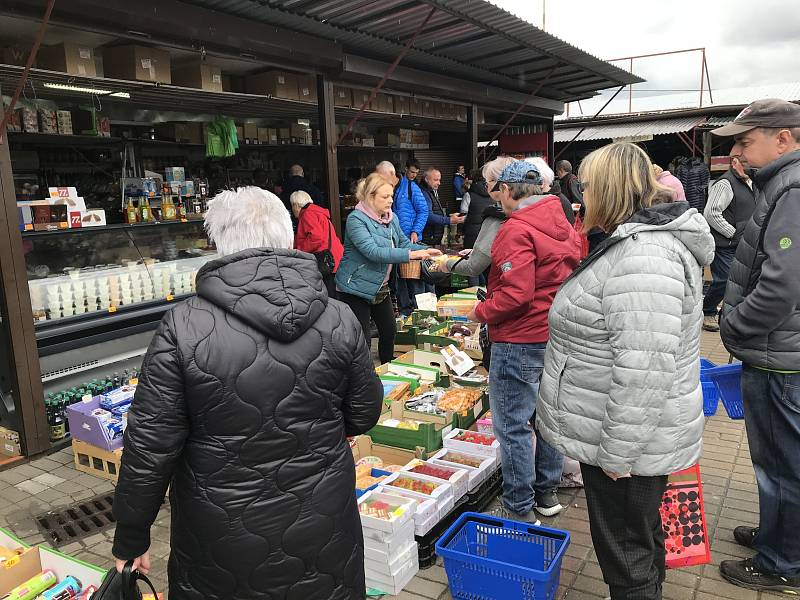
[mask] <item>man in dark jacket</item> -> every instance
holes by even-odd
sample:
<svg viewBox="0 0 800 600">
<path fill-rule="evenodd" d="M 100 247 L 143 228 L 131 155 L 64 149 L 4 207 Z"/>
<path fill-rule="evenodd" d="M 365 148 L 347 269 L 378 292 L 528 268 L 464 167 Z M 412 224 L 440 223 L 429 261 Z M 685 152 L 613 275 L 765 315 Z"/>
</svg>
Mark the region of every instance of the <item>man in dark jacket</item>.
<svg viewBox="0 0 800 600">
<path fill-rule="evenodd" d="M 423 244 L 431 246 L 441 245 L 444 232 L 446 226 L 464 223 L 465 218 L 457 213 L 448 215 L 444 206 L 440 200 L 438 191 L 441 183 L 441 172 L 433 167 L 425 171 L 424 180 L 421 186 L 422 191 L 425 196 L 429 211 L 426 225 L 423 232 Z"/>
<path fill-rule="evenodd" d="M 517 161 L 504 169 L 492 191 L 499 193 L 502 207 L 509 218 L 500 228 L 491 250 L 491 263 L 486 302 L 477 303 L 468 319 L 488 324 L 492 345 L 489 394 L 495 433 L 500 443 L 502 467 L 504 475 L 501 514 L 511 519 L 537 521 L 533 508 L 544 516 L 552 516 L 563 510 L 556 493 L 561 477 L 563 457 L 537 433 L 535 453 L 532 441 L 532 427 L 547 341 L 549 336 L 548 313 L 558 288 L 579 263 L 581 251 L 580 236 L 566 218 L 559 199 L 543 190 L 544 181 L 536 167 L 526 161 Z"/>
<path fill-rule="evenodd" d="M 577 176 L 573 172 L 572 164 L 566 160 L 559 160 L 555 166 L 555 173 L 560 185 L 560 192 L 568 199 L 571 204 L 579 204 L 583 207 L 583 197 Z"/>
<path fill-rule="evenodd" d="M 760 516 L 758 527 L 740 526 L 734 530 L 735 541 L 756 550 L 753 559 L 723 561 L 720 566 L 721 576 L 736 585 L 755 590 L 800 594 L 800 423 L 800 209 L 800 106 L 782 100 L 768 99 L 754 102 L 744 109 L 731 124 L 713 131 L 717 135 L 735 136 L 735 143 L 731 154 L 758 170 L 754 180 L 758 191 L 756 208 L 739 244 L 730 271 L 721 321 L 722 340 L 731 354 L 742 361 L 741 390 L 744 402 L 746 426 L 752 461 L 758 483 Z"/>
<path fill-rule="evenodd" d="M 710 171 L 704 160 L 698 157 L 694 157 L 683 160 L 677 168 L 675 175 L 679 180 L 683 186 L 686 199 L 692 208 L 696 208 L 701 214 L 704 210 L 706 201 L 706 194 L 710 178 Z"/>
<path fill-rule="evenodd" d="M 739 241 L 755 209 L 755 198 L 752 182 L 745 172 L 741 159 L 737 156 L 731 156 L 731 168 L 711 186 L 704 216 L 709 224 L 716 243 L 715 256 L 711 266 L 712 282 L 704 299 L 704 318 L 703 329 L 710 331 L 719 331 L 717 320 L 718 307 L 724 295 L 731 263 L 734 258 Z"/>
<path fill-rule="evenodd" d="M 292 194 L 296 191 L 304 191 L 308 193 L 312 200 L 316 205 L 326 209 L 331 208 L 324 195 L 314 184 L 305 179 L 303 167 L 297 164 L 290 166 L 289 176 L 283 184 L 282 188 L 281 199 L 289 212 L 291 213 L 291 204 L 290 199 Z"/>
<path fill-rule="evenodd" d="M 366 432 L 378 421 L 383 394 L 360 324 L 346 304 L 329 299 L 314 256 L 289 249 L 292 237 L 290 218 L 275 195 L 254 187 L 219 193 L 206 214 L 206 227 L 222 258 L 207 263 L 197 275 L 197 295 L 167 311 L 147 351 L 128 419 L 122 462 L 113 508 L 117 524 L 113 548 L 119 571 L 129 559 L 146 574 L 150 567 L 150 530 L 170 484 L 172 544 L 168 570 L 170 599 L 209 600 L 271 598 L 313 598 L 360 600 L 366 597 L 362 532 L 354 491 L 355 477 L 353 457 L 345 437 Z"/>
</svg>

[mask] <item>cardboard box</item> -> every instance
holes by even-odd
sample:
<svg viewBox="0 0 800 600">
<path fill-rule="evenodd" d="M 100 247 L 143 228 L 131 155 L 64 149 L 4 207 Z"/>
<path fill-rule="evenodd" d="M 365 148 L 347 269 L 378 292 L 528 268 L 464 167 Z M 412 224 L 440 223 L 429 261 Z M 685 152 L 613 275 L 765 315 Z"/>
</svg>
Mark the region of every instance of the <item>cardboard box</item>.
<svg viewBox="0 0 800 600">
<path fill-rule="evenodd" d="M 243 127 L 244 129 L 244 138 L 246 143 L 250 144 L 254 144 L 258 143 L 258 126 L 254 123 L 245 123 Z"/>
<path fill-rule="evenodd" d="M 58 110 L 57 115 L 58 133 L 61 135 L 73 135 L 72 120 L 70 111 L 64 110 Z"/>
<path fill-rule="evenodd" d="M 247 77 L 245 83 L 247 93 L 294 100 L 299 100 L 298 85 L 298 80 L 295 74 L 278 71 L 268 71 Z"/>
<path fill-rule="evenodd" d="M 317 96 L 316 81 L 315 77 L 302 75 L 297 76 L 298 86 L 298 97 L 300 101 L 313 103 L 317 103 Z"/>
<path fill-rule="evenodd" d="M 257 139 L 259 144 L 270 144 L 269 137 L 269 128 L 263 128 L 259 127 L 257 130 Z"/>
<path fill-rule="evenodd" d="M 421 116 L 429 118 L 436 118 L 437 113 L 436 104 L 434 101 L 426 100 L 422 100 L 422 114 Z"/>
<path fill-rule="evenodd" d="M 423 101 L 415 97 L 411 97 L 409 101 L 410 114 L 414 116 L 423 116 Z"/>
<path fill-rule="evenodd" d="M 398 114 L 405 115 L 410 114 L 410 98 L 406 96 L 394 96 L 394 112 Z"/>
<path fill-rule="evenodd" d="M 382 93 L 378 93 L 374 99 L 370 103 L 369 109 L 377 112 L 390 113 L 394 112 L 394 106 L 393 99 L 390 95 Z"/>
<path fill-rule="evenodd" d="M 173 66 L 171 74 L 173 85 L 185 87 L 194 88 L 215 92 L 223 92 L 222 74 L 221 68 L 198 59 L 191 62 Z"/>
<path fill-rule="evenodd" d="M 170 52 L 150 47 L 135 45 L 105 47 L 103 55 L 104 59 L 104 71 L 105 77 L 121 79 L 166 83 L 171 84 L 171 67 Z"/>
<path fill-rule="evenodd" d="M 222 74 L 222 87 L 224 92 L 244 93 L 246 92 L 245 81 L 244 77 Z"/>
<path fill-rule="evenodd" d="M 291 143 L 291 135 L 290 128 L 278 128 L 278 143 L 283 145 L 287 145 Z"/>
<path fill-rule="evenodd" d="M 159 123 L 155 125 L 155 132 L 158 138 L 161 139 L 183 143 L 202 144 L 204 141 L 202 123 L 198 122 L 175 122 L 173 123 Z"/>
<path fill-rule="evenodd" d="M 94 210 L 78 211 L 68 211 L 69 217 L 69 228 L 99 227 L 107 225 L 105 210 L 99 209 Z"/>
<path fill-rule="evenodd" d="M 1 48 L 0 49 L 0 58 L 3 64 L 18 66 L 24 66 L 26 65 L 30 50 L 30 46 L 6 46 Z"/>
<path fill-rule="evenodd" d="M 58 134 L 58 123 L 56 111 L 43 108 L 38 109 L 39 125 L 39 132 L 47 134 Z"/>
<path fill-rule="evenodd" d="M 334 105 L 337 107 L 351 107 L 353 103 L 353 96 L 352 91 L 350 88 L 342 86 L 334 86 Z"/>
<path fill-rule="evenodd" d="M 275 145 L 279 144 L 279 137 L 277 128 L 268 128 L 268 144 Z"/>
<path fill-rule="evenodd" d="M 75 441 L 83 442 L 110 453 L 123 447 L 123 435 L 112 434 L 105 426 L 104 422 L 112 418 L 110 411 L 101 408 L 101 397 L 97 396 L 88 401 L 81 401 L 67 407 L 67 415 L 74 446 Z"/>
<path fill-rule="evenodd" d="M 456 107 L 456 120 L 462 122 L 466 122 L 467 118 L 468 110 L 466 106 L 458 105 Z"/>
<path fill-rule="evenodd" d="M 244 127 L 242 126 L 236 126 L 237 138 L 238 141 L 240 145 L 241 145 L 245 143 L 244 132 Z"/>
<path fill-rule="evenodd" d="M 10 457 L 22 456 L 22 452 L 20 442 L 19 433 L 13 430 L 4 427 L 0 427 L 0 454 Z"/>
<path fill-rule="evenodd" d="M 39 49 L 37 56 L 37 63 L 39 68 L 49 70 L 62 72 L 74 75 L 96 77 L 95 53 L 92 47 L 86 45 L 66 42 L 53 46 L 44 46 Z"/>
<path fill-rule="evenodd" d="M 78 471 L 113 481 L 118 480 L 121 457 L 123 450 L 121 447 L 112 451 L 106 450 L 73 438 L 72 445 L 75 467 Z"/>
<path fill-rule="evenodd" d="M 367 103 L 367 109 L 372 110 L 372 109 L 369 103 L 370 93 L 369 91 L 359 90 L 354 89 L 352 92 L 353 96 L 353 108 L 361 109 L 362 104 Z"/>
</svg>

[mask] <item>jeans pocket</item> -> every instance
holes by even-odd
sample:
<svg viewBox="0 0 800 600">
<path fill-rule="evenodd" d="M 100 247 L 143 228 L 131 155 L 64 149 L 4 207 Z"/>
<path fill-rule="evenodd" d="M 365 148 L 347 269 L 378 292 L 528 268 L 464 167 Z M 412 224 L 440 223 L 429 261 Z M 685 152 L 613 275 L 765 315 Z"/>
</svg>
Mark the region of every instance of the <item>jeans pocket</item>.
<svg viewBox="0 0 800 600">
<path fill-rule="evenodd" d="M 784 377 L 782 399 L 783 402 L 787 407 L 795 412 L 800 413 L 800 374 L 786 374 Z"/>
</svg>

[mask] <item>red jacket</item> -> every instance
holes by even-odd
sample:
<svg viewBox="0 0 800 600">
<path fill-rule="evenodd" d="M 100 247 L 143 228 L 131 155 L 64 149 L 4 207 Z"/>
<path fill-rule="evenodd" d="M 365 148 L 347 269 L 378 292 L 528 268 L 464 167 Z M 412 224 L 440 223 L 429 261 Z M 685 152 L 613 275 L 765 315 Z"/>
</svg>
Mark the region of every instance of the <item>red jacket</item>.
<svg viewBox="0 0 800 600">
<path fill-rule="evenodd" d="M 336 268 L 338 267 L 344 252 L 344 248 L 335 231 L 330 220 L 329 211 L 312 203 L 308 205 L 301 210 L 294 242 L 295 249 L 310 253 L 317 253 L 328 249 L 328 237 L 330 231 L 330 250 L 334 256 Z"/>
<path fill-rule="evenodd" d="M 492 246 L 490 272 L 487 291 L 487 300 L 477 305 L 476 312 L 479 321 L 489 324 L 489 334 L 492 342 L 523 343 L 546 343 L 548 339 L 548 313 L 555 295 L 561 284 L 579 264 L 582 250 L 580 236 L 566 218 L 559 197 L 548 195 L 534 204 L 518 210 L 502 225 Z"/>
</svg>

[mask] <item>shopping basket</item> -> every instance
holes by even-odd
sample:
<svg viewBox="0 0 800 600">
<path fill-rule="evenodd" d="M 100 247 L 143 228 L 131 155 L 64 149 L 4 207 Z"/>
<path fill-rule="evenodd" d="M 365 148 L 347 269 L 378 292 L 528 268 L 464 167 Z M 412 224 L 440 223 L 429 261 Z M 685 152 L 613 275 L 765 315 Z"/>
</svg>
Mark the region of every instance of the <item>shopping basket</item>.
<svg viewBox="0 0 800 600">
<path fill-rule="evenodd" d="M 706 375 L 708 379 L 716 384 L 719 396 L 728 414 L 731 419 L 744 419 L 744 413 L 743 402 L 741 392 L 741 373 L 742 367 L 741 363 L 735 363 L 731 364 L 719 366 L 707 370 Z"/>
<path fill-rule="evenodd" d="M 552 600 L 556 595 L 559 583 L 562 559 L 570 540 L 569 532 L 467 511 L 444 533 L 436 545 L 436 553 L 443 558 L 451 593 L 455 600 Z"/>
<path fill-rule="evenodd" d="M 413 279 L 417 280 L 421 278 L 421 260 L 411 260 L 410 262 L 399 264 L 399 277 L 405 279 Z"/>
<path fill-rule="evenodd" d="M 700 376 L 703 398 L 703 411 L 705 416 L 711 416 L 715 415 L 718 406 L 719 396 L 716 384 L 709 379 L 708 370 L 716 367 L 715 363 L 701 357 L 700 362 Z"/>
</svg>

